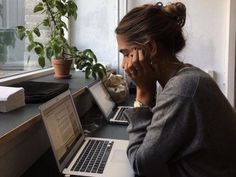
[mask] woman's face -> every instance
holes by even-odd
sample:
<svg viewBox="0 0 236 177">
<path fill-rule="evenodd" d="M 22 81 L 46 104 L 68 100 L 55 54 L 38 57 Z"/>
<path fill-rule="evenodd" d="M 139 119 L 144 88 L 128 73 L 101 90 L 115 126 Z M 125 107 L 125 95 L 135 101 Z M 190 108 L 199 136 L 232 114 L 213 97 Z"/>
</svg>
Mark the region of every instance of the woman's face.
<svg viewBox="0 0 236 177">
<path fill-rule="evenodd" d="M 125 63 L 126 63 L 130 56 L 134 55 L 132 54 L 133 50 L 136 46 L 128 44 L 124 38 L 120 35 L 115 36 L 117 37 L 117 39 L 118 47 L 119 51 L 123 56 L 122 68 L 124 68 Z"/>
</svg>

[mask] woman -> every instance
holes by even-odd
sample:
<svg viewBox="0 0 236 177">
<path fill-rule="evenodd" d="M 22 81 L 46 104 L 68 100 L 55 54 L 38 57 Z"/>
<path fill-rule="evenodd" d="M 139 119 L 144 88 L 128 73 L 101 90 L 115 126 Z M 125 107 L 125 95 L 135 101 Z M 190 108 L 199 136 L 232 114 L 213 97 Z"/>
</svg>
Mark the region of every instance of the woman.
<svg viewBox="0 0 236 177">
<path fill-rule="evenodd" d="M 157 176 L 163 165 L 167 164 L 171 176 L 182 177 L 236 177 L 236 113 L 211 77 L 198 68 L 191 65 L 180 62 L 176 54 L 185 47 L 185 40 L 182 33 L 182 28 L 185 24 L 186 10 L 185 5 L 179 2 L 173 3 L 163 6 L 160 2 L 154 5 L 146 5 L 135 8 L 128 13 L 120 22 L 116 30 L 119 51 L 124 55 L 122 66 L 131 79 L 135 82 L 137 90 L 135 106 L 141 106 L 126 112 L 126 116 L 130 123 L 127 129 L 129 134 L 130 142 L 127 151 L 128 157 L 135 173 L 142 176 Z M 156 84 L 157 80 L 163 89 L 156 101 Z"/>
</svg>

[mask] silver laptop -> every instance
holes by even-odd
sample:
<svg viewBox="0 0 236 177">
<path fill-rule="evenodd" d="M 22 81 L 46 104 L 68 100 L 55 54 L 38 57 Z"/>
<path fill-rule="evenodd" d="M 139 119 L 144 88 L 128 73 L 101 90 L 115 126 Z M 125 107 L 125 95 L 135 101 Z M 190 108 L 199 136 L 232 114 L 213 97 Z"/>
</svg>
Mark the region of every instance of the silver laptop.
<svg viewBox="0 0 236 177">
<path fill-rule="evenodd" d="M 62 173 L 68 176 L 72 175 L 77 176 L 111 177 L 130 177 L 134 176 L 133 172 L 128 161 L 126 154 L 126 150 L 128 145 L 128 141 L 124 140 L 107 139 L 99 138 L 93 138 L 85 137 L 74 103 L 71 95 L 70 91 L 66 91 L 58 96 L 40 106 L 39 108 L 41 112 L 42 118 L 48 134 L 53 152 L 59 169 Z"/>
<path fill-rule="evenodd" d="M 100 109 L 107 120 L 108 122 L 116 124 L 128 124 L 128 122 L 123 115 L 123 111 L 132 107 L 128 106 L 117 106 L 113 100 L 112 99 L 109 93 L 103 84 L 102 81 L 97 81 L 88 86 L 88 88 L 95 100 Z"/>
</svg>

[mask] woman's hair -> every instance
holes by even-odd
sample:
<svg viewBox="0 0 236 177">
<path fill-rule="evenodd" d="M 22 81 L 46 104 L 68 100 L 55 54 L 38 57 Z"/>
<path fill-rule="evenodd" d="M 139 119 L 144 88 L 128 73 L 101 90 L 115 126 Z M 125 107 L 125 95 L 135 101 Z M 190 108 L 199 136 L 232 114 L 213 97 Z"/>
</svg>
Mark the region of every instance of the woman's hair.
<svg viewBox="0 0 236 177">
<path fill-rule="evenodd" d="M 165 6 L 159 1 L 156 5 L 147 4 L 139 7 L 134 8 L 123 17 L 115 31 L 117 35 L 122 35 L 128 43 L 133 44 L 143 44 L 148 41 L 153 40 L 157 42 L 157 43 L 161 43 L 164 48 L 169 52 L 174 55 L 183 49 L 185 45 L 185 40 L 182 33 L 182 27 L 185 25 L 186 11 L 185 5 L 180 2 L 172 3 L 168 4 Z"/>
</svg>

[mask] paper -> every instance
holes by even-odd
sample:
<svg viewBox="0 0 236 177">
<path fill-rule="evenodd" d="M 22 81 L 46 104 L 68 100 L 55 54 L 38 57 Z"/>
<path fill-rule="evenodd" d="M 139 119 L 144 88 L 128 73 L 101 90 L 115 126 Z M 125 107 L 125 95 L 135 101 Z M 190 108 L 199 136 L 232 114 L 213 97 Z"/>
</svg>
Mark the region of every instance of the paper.
<svg viewBox="0 0 236 177">
<path fill-rule="evenodd" d="M 75 116 L 73 113 L 73 109 L 71 105 L 70 104 L 65 102 L 66 103 L 61 104 L 55 109 L 52 110 L 54 111 L 49 111 L 46 116 L 47 118 L 47 124 L 48 130 L 53 136 L 51 140 L 53 143 L 55 147 L 54 147 L 56 151 L 56 155 L 58 159 L 62 158 L 62 157 L 71 146 L 74 141 L 78 135 L 78 130 L 74 128 L 73 124 L 75 123 L 71 120 L 74 120 L 74 118 L 70 116 Z"/>
<path fill-rule="evenodd" d="M 0 101 L 6 101 L 11 95 L 15 94 L 20 91 L 24 89 L 21 87 L 14 87 L 0 86 Z"/>
<path fill-rule="evenodd" d="M 8 112 L 12 110 L 16 109 L 25 105 L 25 100 L 24 89 L 21 87 L 14 87 L 0 86 L 0 112 Z"/>
</svg>

